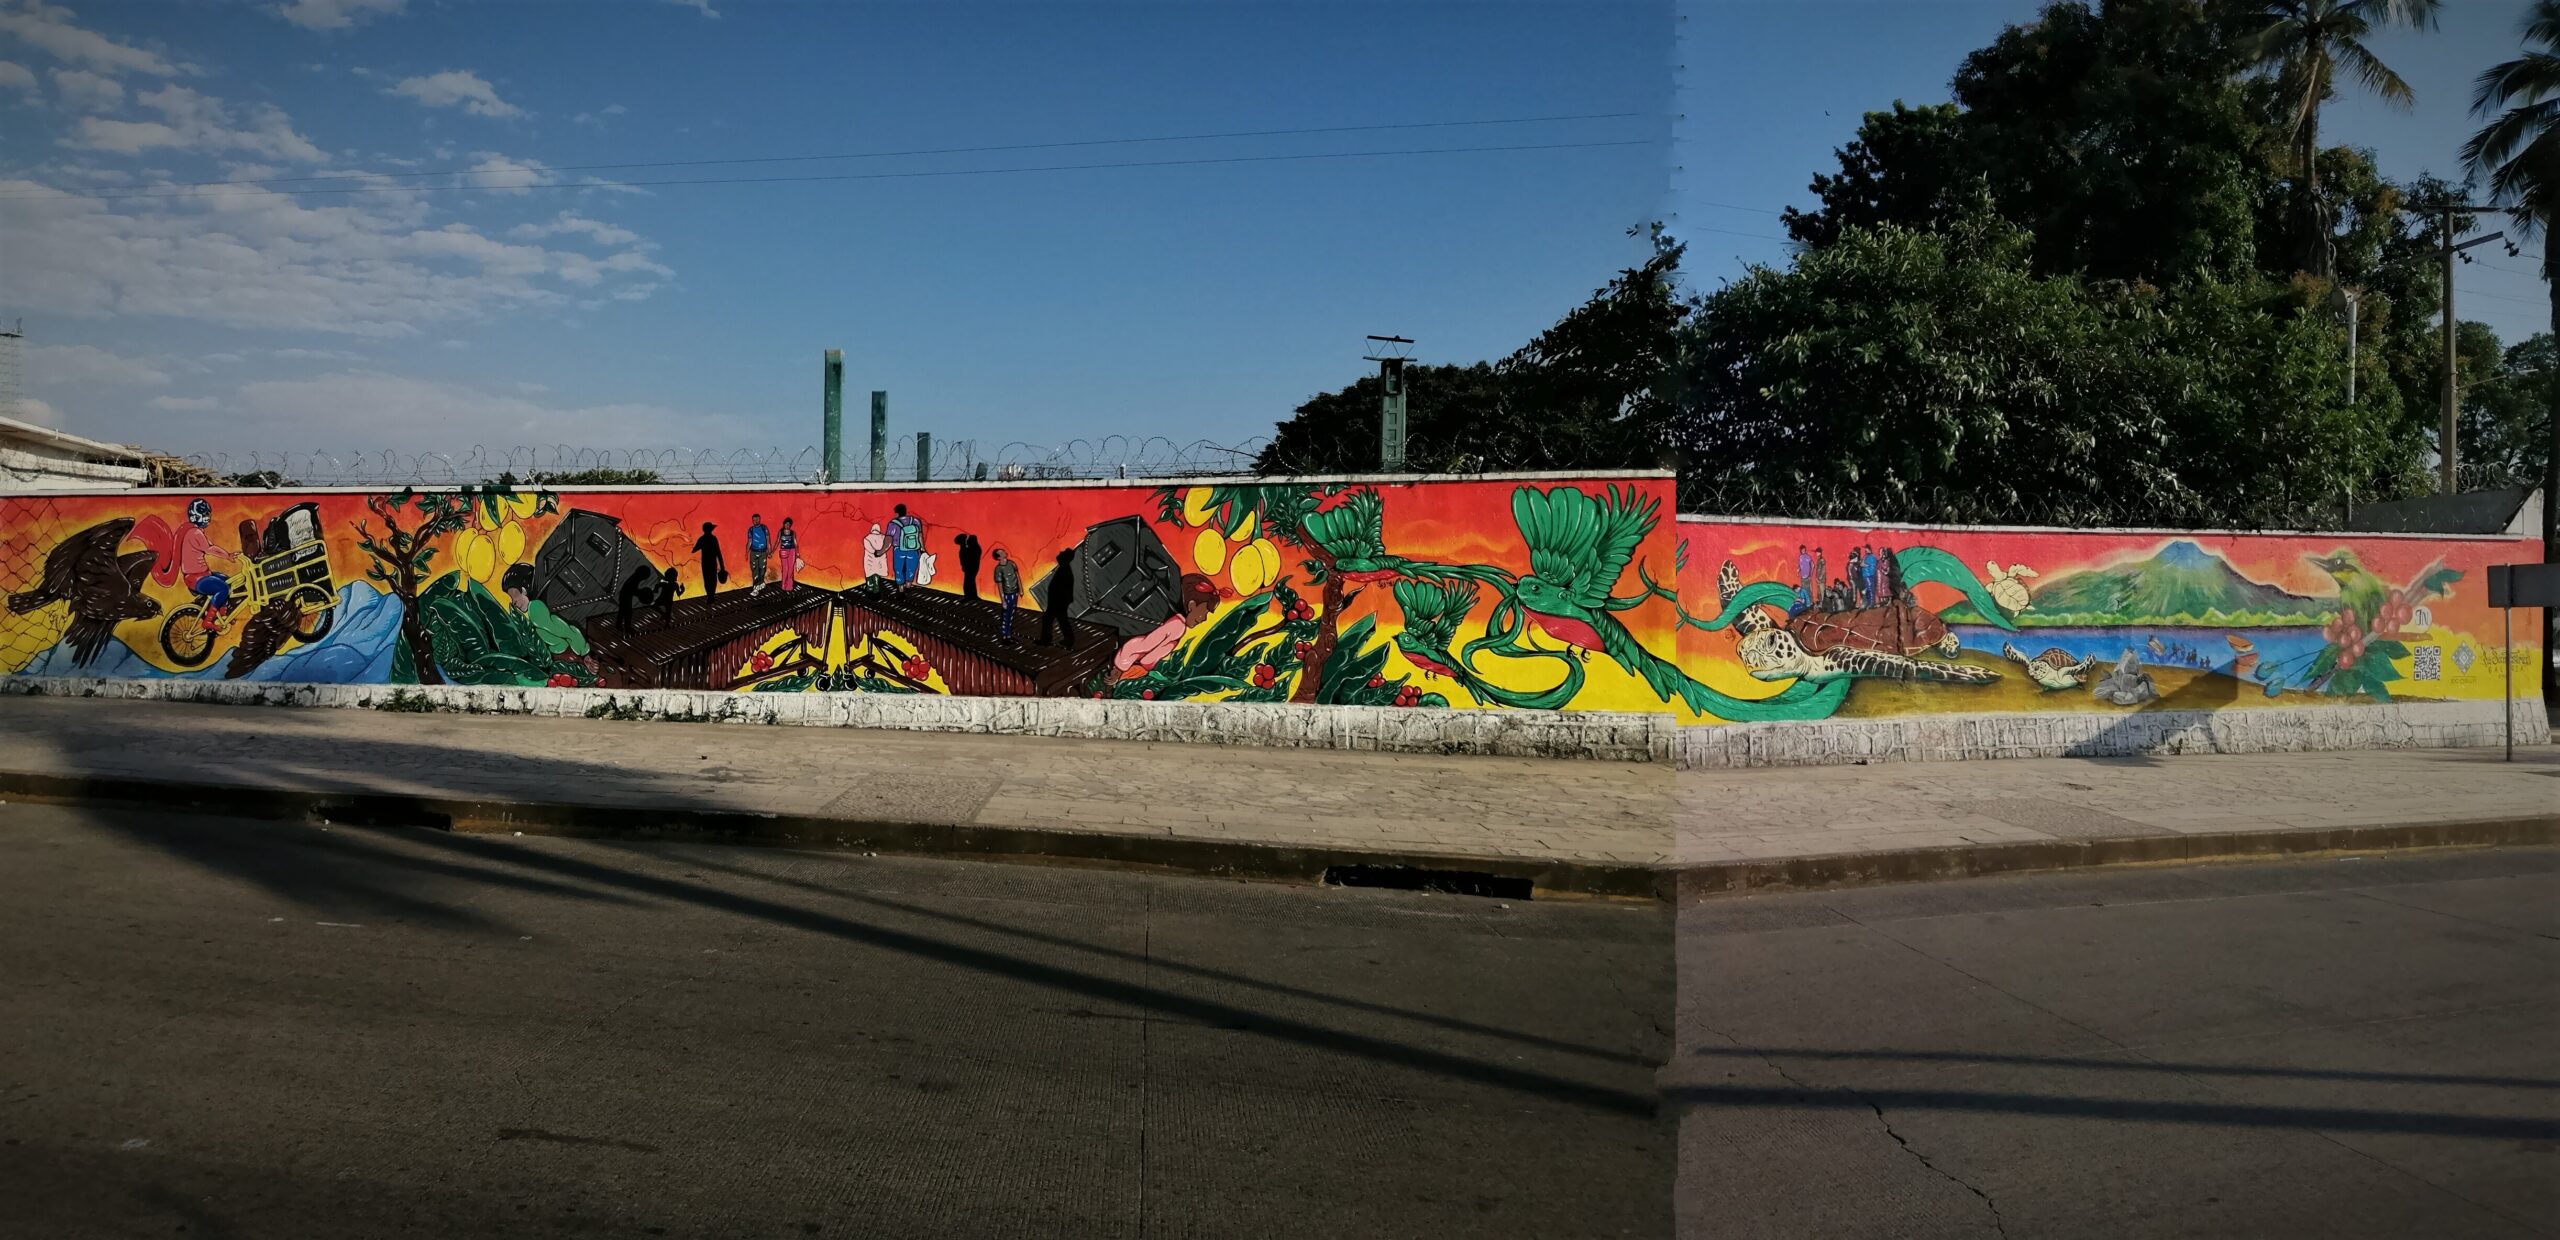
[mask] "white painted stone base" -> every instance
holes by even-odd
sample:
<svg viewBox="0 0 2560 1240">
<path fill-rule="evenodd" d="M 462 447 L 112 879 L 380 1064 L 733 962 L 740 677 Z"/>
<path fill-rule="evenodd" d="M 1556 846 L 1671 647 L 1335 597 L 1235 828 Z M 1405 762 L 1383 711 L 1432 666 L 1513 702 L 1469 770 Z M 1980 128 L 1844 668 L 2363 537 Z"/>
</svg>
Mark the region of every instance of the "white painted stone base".
<svg viewBox="0 0 2560 1240">
<path fill-rule="evenodd" d="M 1683 727 L 1676 742 L 1676 761 L 1682 769 L 1846 764 L 1855 762 L 1974 760 L 1990 758 L 2296 752 L 2366 749 L 2497 746 L 2503 743 L 2499 701 L 2468 701 L 2200 711 L 1962 715 Z M 2540 700 L 2513 703 L 2514 737 L 2518 745 L 2548 744 L 2552 729 Z"/>
<path fill-rule="evenodd" d="M 849 693 L 757 693 L 452 686 L 322 685 L 173 680 L 0 677 L 0 693 L 261 705 L 403 708 L 394 701 L 465 713 L 819 726 L 1409 753 L 1487 755 L 1668 762 L 1677 728 L 1667 715 L 1619 712 L 1317 706 Z"/>
<path fill-rule="evenodd" d="M 258 705 L 399 708 L 398 701 L 464 713 L 840 727 L 1405 753 L 1675 762 L 1684 769 L 2073 756 L 2112 756 L 2498 746 L 2502 737 L 2497 701 L 2127 713 L 1970 715 L 1678 727 L 1667 716 L 1640 713 L 1313 706 L 924 695 L 654 691 L 457 686 L 316 685 L 210 681 L 0 677 L 0 693 Z M 2540 701 L 2517 701 L 2514 713 L 2517 744 L 2547 744 L 2553 732 Z"/>
</svg>

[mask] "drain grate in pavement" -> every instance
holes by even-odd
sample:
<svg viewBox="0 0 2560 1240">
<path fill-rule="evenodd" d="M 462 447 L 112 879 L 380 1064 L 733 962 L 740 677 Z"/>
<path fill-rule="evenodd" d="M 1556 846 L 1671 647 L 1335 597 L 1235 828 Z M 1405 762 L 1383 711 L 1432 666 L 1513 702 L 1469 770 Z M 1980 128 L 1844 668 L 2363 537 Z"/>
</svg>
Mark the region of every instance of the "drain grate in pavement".
<svg viewBox="0 0 2560 1240">
<path fill-rule="evenodd" d="M 2175 833 L 2165 828 L 2116 815 L 2088 806 L 2045 798 L 2008 797 L 1969 801 L 1940 802 L 1940 808 L 1948 812 L 1986 817 L 2005 824 L 2039 831 L 2061 839 L 2087 839 L 2171 835 Z"/>
<path fill-rule="evenodd" d="M 1532 898 L 1532 885 L 1529 879 L 1498 876 L 1481 872 L 1372 865 L 1334 865 L 1324 870 L 1323 883 L 1329 886 L 1360 887 L 1399 890 L 1414 890 L 1527 901 Z"/>
</svg>

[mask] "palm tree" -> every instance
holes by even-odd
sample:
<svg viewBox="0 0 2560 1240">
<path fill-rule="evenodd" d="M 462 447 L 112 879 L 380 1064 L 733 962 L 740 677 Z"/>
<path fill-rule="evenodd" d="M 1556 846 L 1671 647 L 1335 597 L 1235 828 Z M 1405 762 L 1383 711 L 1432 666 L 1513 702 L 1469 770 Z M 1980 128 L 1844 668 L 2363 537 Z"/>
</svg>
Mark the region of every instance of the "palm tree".
<svg viewBox="0 0 2560 1240">
<path fill-rule="evenodd" d="M 2485 71 L 2477 81 L 2473 115 L 2493 118 L 2462 148 L 2466 163 L 2475 175 L 2485 176 L 2495 198 L 2512 208 L 2512 228 L 2520 239 L 2544 236 L 2543 273 L 2551 300 L 2551 321 L 2555 334 L 2560 334 L 2560 285 L 2549 241 L 2555 209 L 2560 209 L 2560 0 L 2536 0 L 2524 19 L 2524 54 Z M 2551 442 L 2544 491 L 2544 535 L 2547 559 L 2560 558 L 2560 384 L 2549 392 Z M 2560 687 L 2546 674 L 2546 702 L 2560 706 Z M 2553 609 L 2545 616 L 2554 626 L 2546 635 L 2546 647 L 2560 631 L 2560 609 Z"/>
<path fill-rule="evenodd" d="M 2390 24 L 2432 29 L 2442 0 L 2253 0 L 2243 8 L 2244 33 L 2239 48 L 2250 63 L 2274 72 L 2290 114 L 2289 135 L 2296 155 L 2308 267 L 2324 279 L 2334 275 L 2334 240 L 2318 177 L 2319 108 L 2334 95 L 2335 76 L 2341 68 L 2386 102 L 2404 109 L 2414 101 L 2412 88 L 2368 49 L 2363 40 Z"/>
<path fill-rule="evenodd" d="M 2484 177 L 2497 200 L 2514 209 L 2514 233 L 2524 240 L 2546 231 L 2560 202 L 2560 0 L 2536 0 L 2524 20 L 2525 54 L 2487 70 L 2478 78 L 2472 114 L 2490 120 L 2463 147 L 2464 160 L 2474 175 Z M 2560 285 L 2552 286 L 2552 316 L 2555 332 L 2560 332 Z M 2548 282 L 2556 271 L 2547 246 L 2542 269 Z"/>
</svg>

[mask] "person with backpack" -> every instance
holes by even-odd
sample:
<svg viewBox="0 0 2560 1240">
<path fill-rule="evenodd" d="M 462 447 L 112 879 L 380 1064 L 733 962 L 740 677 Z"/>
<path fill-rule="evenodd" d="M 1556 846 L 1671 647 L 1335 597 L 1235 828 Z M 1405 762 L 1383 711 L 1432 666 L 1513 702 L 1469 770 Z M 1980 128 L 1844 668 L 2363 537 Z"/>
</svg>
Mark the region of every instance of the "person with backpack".
<svg viewBox="0 0 2560 1240">
<path fill-rule="evenodd" d="M 998 546 L 994 551 L 994 582 L 1002 604 L 999 639 L 1009 643 L 1013 641 L 1014 620 L 1023 591 L 1019 566 L 1012 560 L 1004 547 Z"/>
<path fill-rule="evenodd" d="M 903 503 L 896 505 L 887 531 L 891 550 L 894 578 L 900 589 L 915 585 L 924 545 L 924 522 L 909 513 Z"/>
<path fill-rule="evenodd" d="M 751 514 L 751 522 L 747 531 L 746 542 L 750 572 L 751 593 L 759 593 L 765 588 L 770 546 L 770 532 L 759 514 Z"/>
</svg>

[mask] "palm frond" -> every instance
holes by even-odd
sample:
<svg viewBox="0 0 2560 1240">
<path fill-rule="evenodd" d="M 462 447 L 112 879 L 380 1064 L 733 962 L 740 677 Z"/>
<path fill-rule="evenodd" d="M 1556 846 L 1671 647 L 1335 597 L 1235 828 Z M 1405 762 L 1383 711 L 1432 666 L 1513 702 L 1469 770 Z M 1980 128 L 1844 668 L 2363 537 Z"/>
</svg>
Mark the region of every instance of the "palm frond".
<svg viewBox="0 0 2560 1240">
<path fill-rule="evenodd" d="M 2528 44 L 2539 44 L 2547 48 L 2560 48 L 2560 0 L 2537 0 L 2528 11 L 2524 27 L 2524 38 Z"/>
<path fill-rule="evenodd" d="M 2519 102 L 2530 103 L 2552 95 L 2560 95 L 2560 55 L 2544 52 L 2530 52 L 2520 57 L 2501 63 L 2482 73 L 2476 80 L 2472 111 L 2475 116 L 2488 116 L 2502 106 Z"/>
<path fill-rule="evenodd" d="M 2503 168 L 2514 161 L 2517 152 L 2542 134 L 2547 133 L 2560 118 L 2560 100 L 2545 100 L 2509 109 L 2480 129 L 2462 148 L 2462 156 L 2471 170 L 2498 176 Z"/>
<path fill-rule="evenodd" d="M 2358 39 L 2340 38 L 2333 43 L 2333 55 L 2337 63 L 2345 65 L 2359 81 L 2387 103 L 2404 109 L 2414 102 L 2414 92 L 2400 76 L 2377 58 Z"/>
</svg>

